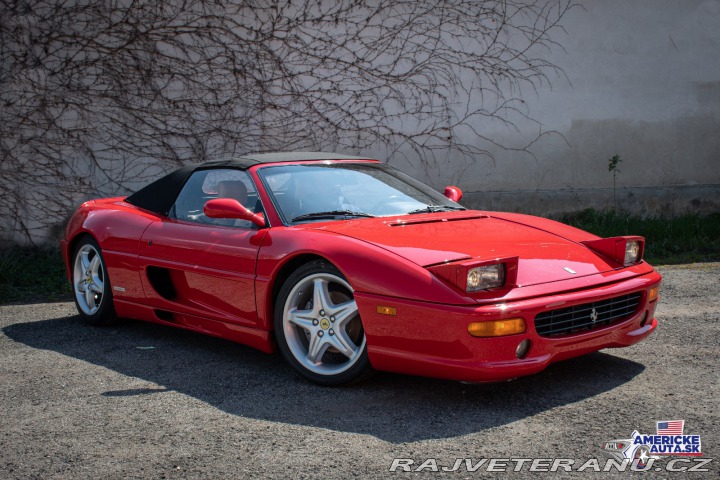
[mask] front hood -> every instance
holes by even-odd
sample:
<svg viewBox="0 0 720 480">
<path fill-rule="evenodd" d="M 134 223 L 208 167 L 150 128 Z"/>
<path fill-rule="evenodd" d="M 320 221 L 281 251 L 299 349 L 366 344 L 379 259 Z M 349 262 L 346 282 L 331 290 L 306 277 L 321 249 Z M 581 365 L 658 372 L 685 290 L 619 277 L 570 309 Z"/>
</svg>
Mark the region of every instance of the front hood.
<svg viewBox="0 0 720 480">
<path fill-rule="evenodd" d="M 610 264 L 585 246 L 550 232 L 553 222 L 548 221 L 547 229 L 506 220 L 476 211 L 463 211 L 387 218 L 362 219 L 319 224 L 306 224 L 307 228 L 321 229 L 365 241 L 395 253 L 423 267 L 456 261 L 473 259 L 478 261 L 519 256 L 517 285 L 523 286 L 581 277 L 613 270 L 617 267 Z M 589 234 L 587 239 L 596 238 Z"/>
</svg>

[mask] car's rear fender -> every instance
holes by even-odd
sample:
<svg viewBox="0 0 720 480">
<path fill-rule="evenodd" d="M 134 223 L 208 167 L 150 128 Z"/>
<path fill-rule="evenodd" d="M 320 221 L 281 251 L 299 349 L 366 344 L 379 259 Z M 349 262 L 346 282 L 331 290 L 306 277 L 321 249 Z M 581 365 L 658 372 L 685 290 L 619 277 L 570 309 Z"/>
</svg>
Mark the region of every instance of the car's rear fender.
<svg viewBox="0 0 720 480">
<path fill-rule="evenodd" d="M 71 278 L 72 254 L 75 247 L 84 235 L 91 235 L 100 245 L 109 277 L 114 285 L 122 285 L 124 290 L 114 290 L 113 294 L 116 299 L 142 301 L 145 297 L 139 277 L 138 266 L 139 241 L 144 231 L 157 217 L 122 201 L 122 198 L 110 198 L 86 202 L 80 206 L 71 219 L 66 230 L 65 239 L 61 242 L 68 278 Z"/>
</svg>

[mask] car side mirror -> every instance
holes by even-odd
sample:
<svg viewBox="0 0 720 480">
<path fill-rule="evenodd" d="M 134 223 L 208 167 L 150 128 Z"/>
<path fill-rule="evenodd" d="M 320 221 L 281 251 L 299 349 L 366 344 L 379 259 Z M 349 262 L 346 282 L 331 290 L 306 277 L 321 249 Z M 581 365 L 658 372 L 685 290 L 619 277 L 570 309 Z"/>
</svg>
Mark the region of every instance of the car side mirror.
<svg viewBox="0 0 720 480">
<path fill-rule="evenodd" d="M 451 200 L 455 202 L 459 202 L 461 200 L 463 193 L 459 187 L 455 186 L 446 186 L 444 192 L 444 196 Z"/>
<path fill-rule="evenodd" d="M 231 219 L 239 219 L 249 221 L 260 227 L 264 227 L 266 224 L 265 219 L 262 213 L 254 213 L 235 199 L 231 198 L 217 198 L 206 202 L 203 209 L 205 215 L 210 218 Z"/>
</svg>

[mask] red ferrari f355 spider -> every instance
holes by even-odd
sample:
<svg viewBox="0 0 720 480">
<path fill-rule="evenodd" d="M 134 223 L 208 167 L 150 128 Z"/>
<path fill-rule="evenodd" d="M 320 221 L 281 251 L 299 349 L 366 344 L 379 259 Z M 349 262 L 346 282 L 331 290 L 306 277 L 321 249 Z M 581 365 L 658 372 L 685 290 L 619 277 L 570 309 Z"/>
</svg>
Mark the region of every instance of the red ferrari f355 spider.
<svg viewBox="0 0 720 480">
<path fill-rule="evenodd" d="M 339 385 L 363 379 L 372 369 L 467 381 L 496 381 L 539 372 L 551 363 L 606 348 L 630 346 L 646 337 L 658 326 L 654 316 L 661 276 L 643 260 L 643 237 L 602 238 L 557 222 L 527 215 L 469 210 L 457 204 L 463 193 L 456 187 L 446 187 L 444 196 L 404 174 L 373 159 L 325 153 L 280 153 L 252 155 L 183 167 L 128 196 L 86 201 L 71 218 L 61 245 L 79 314 L 91 324 L 103 326 L 123 317 L 171 325 L 236 341 L 269 353 L 277 349 L 304 378 L 323 385 Z"/>
</svg>

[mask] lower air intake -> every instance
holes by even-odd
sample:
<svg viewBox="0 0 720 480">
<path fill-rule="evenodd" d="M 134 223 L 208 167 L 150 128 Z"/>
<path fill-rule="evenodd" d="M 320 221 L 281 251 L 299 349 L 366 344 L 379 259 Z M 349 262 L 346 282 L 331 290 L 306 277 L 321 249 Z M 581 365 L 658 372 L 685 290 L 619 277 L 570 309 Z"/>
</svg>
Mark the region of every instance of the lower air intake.
<svg viewBox="0 0 720 480">
<path fill-rule="evenodd" d="M 535 325 L 537 333 L 541 336 L 554 337 L 586 332 L 621 322 L 631 317 L 637 312 L 640 305 L 642 293 L 638 292 L 595 302 L 582 304 L 560 309 L 552 310 L 538 314 L 535 318 Z"/>
</svg>

